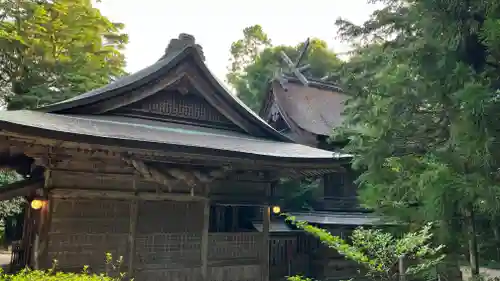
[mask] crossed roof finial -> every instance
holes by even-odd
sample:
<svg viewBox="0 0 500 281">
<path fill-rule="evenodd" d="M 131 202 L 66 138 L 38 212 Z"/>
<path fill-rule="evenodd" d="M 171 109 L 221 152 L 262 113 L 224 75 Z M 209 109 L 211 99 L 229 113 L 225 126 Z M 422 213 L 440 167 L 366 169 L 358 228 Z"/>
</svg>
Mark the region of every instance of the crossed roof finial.
<svg viewBox="0 0 500 281">
<path fill-rule="evenodd" d="M 308 86 L 309 82 L 306 77 L 302 74 L 302 72 L 310 68 L 310 65 L 308 64 L 301 66 L 300 65 L 301 62 L 305 55 L 308 50 L 310 43 L 310 38 L 307 38 L 307 39 L 303 45 L 298 57 L 296 61 L 294 62 L 288 57 L 284 51 L 281 51 L 280 55 L 283 60 L 286 64 L 292 75 L 294 75 L 300 82 L 306 86 Z"/>
</svg>

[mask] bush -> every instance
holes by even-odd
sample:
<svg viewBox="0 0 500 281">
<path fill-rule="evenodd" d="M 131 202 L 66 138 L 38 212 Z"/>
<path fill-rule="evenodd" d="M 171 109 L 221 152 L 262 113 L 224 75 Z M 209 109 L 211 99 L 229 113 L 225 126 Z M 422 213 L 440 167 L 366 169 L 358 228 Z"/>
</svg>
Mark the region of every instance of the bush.
<svg viewBox="0 0 500 281">
<path fill-rule="evenodd" d="M 97 275 L 84 272 L 80 273 L 68 273 L 47 271 L 37 270 L 32 270 L 26 269 L 16 274 L 0 274 L 0 280 L 3 281 L 67 281 L 112 281 L 121 280 L 116 278 L 110 277 L 104 274 Z"/>
<path fill-rule="evenodd" d="M 397 269 L 399 260 L 401 259 L 405 260 L 405 270 L 402 274 L 414 278 L 432 275 L 436 266 L 443 260 L 444 256 L 442 252 L 444 246 L 440 245 L 436 246 L 432 245 L 431 223 L 427 224 L 419 231 L 405 234 L 398 238 L 390 234 L 377 229 L 370 229 L 356 228 L 350 238 L 351 242 L 349 243 L 339 237 L 334 236 L 325 230 L 308 224 L 304 222 L 297 221 L 294 217 L 288 216 L 287 220 L 299 228 L 319 239 L 321 242 L 330 248 L 335 249 L 347 259 L 354 261 L 362 267 L 364 275 L 359 277 L 367 277 L 371 280 L 378 281 L 391 281 L 398 280 L 400 274 Z M 312 280 L 299 276 L 288 277 L 288 281 L 310 281 Z"/>
<path fill-rule="evenodd" d="M 48 270 L 34 270 L 26 269 L 14 274 L 6 274 L 0 268 L 0 281 L 121 281 L 125 280 L 125 274 L 118 272 L 124 259 L 121 257 L 115 262 L 113 262 L 112 255 L 108 253 L 106 255 L 106 273 L 96 274 L 88 272 L 88 266 L 84 266 L 82 272 L 78 273 L 73 273 L 59 272 L 56 270 L 57 266 L 57 261 L 54 261 L 53 268 Z M 116 277 L 112 276 L 116 274 Z"/>
</svg>

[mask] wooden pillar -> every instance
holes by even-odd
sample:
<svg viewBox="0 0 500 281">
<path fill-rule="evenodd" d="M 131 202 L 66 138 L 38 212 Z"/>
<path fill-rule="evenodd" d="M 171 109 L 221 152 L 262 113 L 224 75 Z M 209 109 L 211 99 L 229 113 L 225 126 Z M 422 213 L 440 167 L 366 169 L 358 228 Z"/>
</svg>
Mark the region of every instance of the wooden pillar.
<svg viewBox="0 0 500 281">
<path fill-rule="evenodd" d="M 34 262 L 33 266 L 35 269 L 39 269 L 50 266 L 50 263 L 48 255 L 49 235 L 53 204 L 51 197 L 49 194 L 49 189 L 51 186 L 51 170 L 48 168 L 46 168 L 44 176 L 44 187 L 42 192 L 41 197 L 46 198 L 42 207 L 38 212 L 37 217 L 37 221 L 35 238 L 33 250 L 34 254 Z"/>
<path fill-rule="evenodd" d="M 207 199 L 203 201 L 204 206 L 203 207 L 203 224 L 201 240 L 201 259 L 202 263 L 201 268 L 202 280 L 205 281 L 209 280 L 208 271 L 208 250 L 209 236 L 210 214 L 210 201 Z"/>
<path fill-rule="evenodd" d="M 270 208 L 270 206 L 263 207 L 263 213 L 262 211 L 263 216 L 262 219 L 263 219 L 262 242 L 262 254 L 261 263 L 262 281 L 269 281 L 269 257 L 270 253 L 269 248 L 269 238 L 270 216 Z"/>
<path fill-rule="evenodd" d="M 131 200 L 130 210 L 129 233 L 128 237 L 129 243 L 128 272 L 128 276 L 129 280 L 132 280 L 134 273 L 134 261 L 136 249 L 135 241 L 136 241 L 137 218 L 138 216 L 138 200 L 136 199 Z"/>
<path fill-rule="evenodd" d="M 231 207 L 232 211 L 232 226 L 231 231 L 236 232 L 238 232 L 239 224 L 238 226 L 239 219 L 238 210 L 238 206 L 233 206 Z"/>
<path fill-rule="evenodd" d="M 137 223 L 139 204 L 139 202 L 136 198 L 131 200 L 130 209 L 129 232 L 128 239 L 129 243 L 128 272 L 128 276 L 129 280 L 132 280 L 134 276 L 134 261 L 136 254 L 135 255 L 136 249 L 136 245 L 135 243 L 136 239 L 137 227 Z M 136 190 L 135 179 L 133 181 L 133 189 Z"/>
<path fill-rule="evenodd" d="M 52 220 L 52 216 L 54 207 L 54 200 L 50 194 L 47 194 L 47 200 L 41 210 L 42 211 L 41 216 L 42 216 L 41 220 L 42 228 L 40 238 L 41 236 L 41 248 L 40 246 L 41 254 L 40 259 L 42 268 L 48 268 L 52 267 L 52 260 L 49 260 L 49 242 L 50 238 L 49 234 Z"/>
</svg>

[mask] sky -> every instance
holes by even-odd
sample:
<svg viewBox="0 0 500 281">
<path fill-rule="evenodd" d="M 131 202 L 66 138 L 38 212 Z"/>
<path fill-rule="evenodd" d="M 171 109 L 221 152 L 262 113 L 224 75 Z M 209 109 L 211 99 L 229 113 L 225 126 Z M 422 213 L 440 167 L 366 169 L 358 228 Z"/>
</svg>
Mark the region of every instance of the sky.
<svg viewBox="0 0 500 281">
<path fill-rule="evenodd" d="M 340 16 L 356 23 L 361 23 L 368 18 L 376 6 L 366 4 L 367 0 L 311 0 L 307 1 L 261 0 L 244 1 L 240 0 L 208 0 L 103 0 L 98 6 L 103 14 L 113 21 L 125 24 L 125 32 L 130 36 L 130 41 L 125 52 L 127 63 L 127 71 L 135 72 L 157 61 L 163 53 L 170 40 L 177 37 L 181 33 L 188 33 L 195 36 L 196 42 L 203 47 L 207 65 L 217 77 L 224 81 L 229 59 L 229 49 L 232 42 L 242 38 L 242 30 L 246 27 L 259 23 L 275 45 L 285 44 L 292 45 L 305 41 L 309 37 L 315 37 L 325 40 L 334 51 L 345 52 L 349 47 L 337 38 L 334 22 Z"/>
</svg>

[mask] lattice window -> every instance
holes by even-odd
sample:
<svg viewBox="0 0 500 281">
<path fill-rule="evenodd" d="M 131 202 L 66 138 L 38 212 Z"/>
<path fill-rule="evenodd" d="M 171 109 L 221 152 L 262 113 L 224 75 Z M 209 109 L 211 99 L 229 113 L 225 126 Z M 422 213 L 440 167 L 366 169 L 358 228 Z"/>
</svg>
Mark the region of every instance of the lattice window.
<svg viewBox="0 0 500 281">
<path fill-rule="evenodd" d="M 231 124 L 233 123 L 224 116 L 215 108 L 210 105 L 207 101 L 202 98 L 192 94 L 188 94 L 184 95 L 176 92 L 169 92 L 163 91 L 132 105 L 127 108 L 128 110 L 137 111 L 168 117 L 188 119 L 226 124 Z"/>
</svg>

